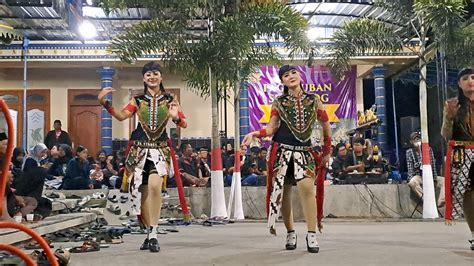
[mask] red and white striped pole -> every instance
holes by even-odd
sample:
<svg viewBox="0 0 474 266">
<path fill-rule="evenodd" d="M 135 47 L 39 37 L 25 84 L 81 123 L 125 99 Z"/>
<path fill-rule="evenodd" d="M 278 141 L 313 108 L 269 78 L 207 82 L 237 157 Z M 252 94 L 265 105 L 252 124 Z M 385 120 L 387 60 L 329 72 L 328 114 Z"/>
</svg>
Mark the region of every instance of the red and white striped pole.
<svg viewBox="0 0 474 266">
<path fill-rule="evenodd" d="M 222 162 L 221 151 L 220 147 L 215 147 L 217 148 L 212 148 L 211 153 L 211 218 L 218 217 L 228 217 L 226 208 L 225 203 L 224 186 L 222 166 Z"/>
<path fill-rule="evenodd" d="M 234 217 L 232 218 L 239 220 L 244 220 L 244 215 L 242 203 L 241 177 L 240 166 L 241 162 L 240 157 L 240 152 L 238 149 L 235 153 L 234 168 L 230 193 L 228 206 L 227 210 L 230 217 Z M 235 197 L 235 202 L 233 216 L 232 215 L 232 207 L 233 203 Z"/>
<path fill-rule="evenodd" d="M 431 166 L 430 157 L 431 159 L 430 152 L 428 130 L 427 105 L 426 71 L 426 65 L 425 60 L 420 60 L 419 64 L 420 66 L 420 93 L 419 91 L 420 98 L 420 122 L 422 141 L 422 167 L 423 189 L 423 218 L 438 218 L 438 214 L 435 197 L 433 174 L 433 170 Z M 422 45 L 419 53 L 424 54 L 425 45 Z"/>
</svg>

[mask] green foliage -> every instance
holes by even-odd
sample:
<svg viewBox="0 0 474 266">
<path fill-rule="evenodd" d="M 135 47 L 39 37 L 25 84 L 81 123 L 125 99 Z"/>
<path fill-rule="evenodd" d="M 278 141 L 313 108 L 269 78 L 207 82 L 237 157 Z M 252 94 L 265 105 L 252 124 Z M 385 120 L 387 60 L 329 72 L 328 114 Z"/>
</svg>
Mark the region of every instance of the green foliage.
<svg viewBox="0 0 474 266">
<path fill-rule="evenodd" d="M 353 20 L 347 23 L 338 31 L 333 35 L 334 43 L 334 53 L 328 63 L 329 68 L 334 76 L 340 78 L 343 76 L 344 72 L 349 69 L 348 63 L 351 57 L 353 57 L 358 54 L 363 54 L 369 52 L 373 52 L 377 51 L 382 52 L 392 52 L 401 50 L 403 47 L 403 39 L 395 33 L 395 27 L 386 23 L 366 18 Z"/>
<path fill-rule="evenodd" d="M 239 75 L 245 77 L 261 65 L 271 63 L 279 63 L 280 57 L 275 48 L 267 44 L 273 41 L 283 40 L 292 57 L 296 53 L 309 53 L 311 49 L 310 44 L 306 37 L 307 20 L 299 13 L 281 1 L 239 1 L 233 0 L 163 1 L 102 0 L 101 5 L 107 11 L 128 7 L 146 7 L 153 11 L 154 19 L 137 24 L 133 29 L 114 38 L 111 43 L 110 52 L 117 54 L 122 61 L 130 63 L 145 54 L 154 54 L 161 53 L 164 61 L 172 70 L 182 72 L 190 88 L 202 96 L 210 95 L 209 70 L 211 68 L 212 78 L 224 84 L 232 84 L 239 80 Z M 212 22 L 212 33 L 210 37 L 205 33 L 198 34 L 191 30 L 191 21 L 202 21 L 206 26 L 208 17 Z M 255 43 L 256 38 L 266 40 L 266 43 Z"/>
<path fill-rule="evenodd" d="M 458 65 L 472 65 L 473 57 L 473 34 L 472 23 L 465 23 L 462 18 L 465 13 L 466 2 L 462 0 L 386 0 L 377 2 L 378 6 L 393 15 L 393 23 L 389 24 L 372 18 L 356 19 L 345 24 L 334 36 L 333 57 L 328 64 L 333 74 L 337 77 L 341 77 L 348 66 L 350 58 L 358 54 L 362 55 L 373 51 L 384 52 L 394 52 L 406 48 L 412 48 L 409 41 L 414 37 L 423 38 L 427 32 L 428 39 L 420 40 L 427 44 L 434 44 L 437 49 L 447 53 L 448 62 Z M 421 58 L 425 56 L 421 54 L 417 55 Z"/>
</svg>

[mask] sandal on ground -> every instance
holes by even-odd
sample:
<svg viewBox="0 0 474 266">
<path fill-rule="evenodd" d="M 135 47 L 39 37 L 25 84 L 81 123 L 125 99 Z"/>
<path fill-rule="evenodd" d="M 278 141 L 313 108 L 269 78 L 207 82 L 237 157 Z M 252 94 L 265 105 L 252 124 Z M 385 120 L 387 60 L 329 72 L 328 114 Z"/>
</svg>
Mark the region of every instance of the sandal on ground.
<svg viewBox="0 0 474 266">
<path fill-rule="evenodd" d="M 164 228 L 165 231 L 175 233 L 180 231 L 176 228 L 178 227 L 170 226 L 172 227 L 168 227 Z"/>
<path fill-rule="evenodd" d="M 54 253 L 58 261 L 58 263 L 60 266 L 64 266 L 69 264 L 71 255 L 69 251 L 62 249 L 57 249 Z"/>
<path fill-rule="evenodd" d="M 96 220 L 97 224 L 101 225 L 106 226 L 109 224 L 107 220 L 103 217 L 98 217 Z"/>
<path fill-rule="evenodd" d="M 120 195 L 120 201 L 122 204 L 127 202 L 128 200 L 128 196 L 126 196 L 122 195 L 121 197 Z"/>
<path fill-rule="evenodd" d="M 37 241 L 33 241 L 24 246 L 24 248 L 27 250 L 31 250 L 42 249 L 42 248 L 39 243 L 35 242 Z M 49 240 L 46 240 L 50 248 L 54 248 L 54 247 L 50 242 Z"/>
<path fill-rule="evenodd" d="M 102 192 L 95 192 L 92 196 L 93 199 L 105 199 L 106 197 L 104 193 Z"/>
<path fill-rule="evenodd" d="M 118 201 L 118 200 L 116 195 L 111 195 L 108 197 L 109 198 L 107 199 L 113 203 L 117 203 Z"/>
<path fill-rule="evenodd" d="M 74 247 L 69 250 L 72 253 L 83 253 L 99 251 L 100 250 L 100 246 L 97 242 L 89 240 L 84 241 L 84 242 L 82 246 Z"/>
<path fill-rule="evenodd" d="M 119 205 L 115 204 L 111 205 L 110 204 L 107 208 L 107 210 L 116 215 L 120 215 L 121 214 L 121 210 Z"/>
</svg>

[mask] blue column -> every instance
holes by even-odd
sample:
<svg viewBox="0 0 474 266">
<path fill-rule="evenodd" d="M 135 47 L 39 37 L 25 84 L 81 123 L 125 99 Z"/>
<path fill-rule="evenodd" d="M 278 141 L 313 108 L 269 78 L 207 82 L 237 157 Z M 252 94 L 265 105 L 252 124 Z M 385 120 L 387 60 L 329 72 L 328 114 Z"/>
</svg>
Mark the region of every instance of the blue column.
<svg viewBox="0 0 474 266">
<path fill-rule="evenodd" d="M 112 154 L 112 118 L 110 114 L 102 107 L 101 120 L 101 145 L 103 150 L 108 154 Z M 112 80 L 115 73 L 115 69 L 108 67 L 104 67 L 96 71 L 101 75 L 101 89 L 108 87 L 112 87 Z M 107 94 L 106 99 L 112 103 L 112 94 Z"/>
<path fill-rule="evenodd" d="M 380 63 L 374 67 L 373 72 L 374 77 L 375 93 L 375 103 L 377 107 L 377 116 L 382 122 L 378 129 L 377 140 L 378 144 L 380 148 L 383 152 L 383 157 L 389 153 L 387 143 L 387 129 L 386 108 L 385 85 L 385 68 Z"/>
<path fill-rule="evenodd" d="M 240 123 L 240 141 L 242 142 L 243 139 L 245 135 L 249 133 L 250 128 L 249 123 L 249 105 L 248 92 L 248 88 L 246 84 L 242 84 L 241 86 L 239 99 L 240 99 L 239 113 L 240 117 L 239 119 Z"/>
</svg>

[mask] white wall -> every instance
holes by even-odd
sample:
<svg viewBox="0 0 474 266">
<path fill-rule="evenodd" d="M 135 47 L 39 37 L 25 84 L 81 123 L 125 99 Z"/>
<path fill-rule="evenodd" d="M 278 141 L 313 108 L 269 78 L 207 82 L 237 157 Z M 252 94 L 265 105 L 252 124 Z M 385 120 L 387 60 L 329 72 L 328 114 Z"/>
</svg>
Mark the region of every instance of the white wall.
<svg viewBox="0 0 474 266">
<path fill-rule="evenodd" d="M 51 111 L 50 124 L 52 125 L 54 120 L 58 119 L 62 120 L 63 128 L 67 130 L 68 122 L 68 101 L 67 96 L 68 94 L 67 89 L 96 89 L 100 88 L 100 77 L 97 72 L 97 67 L 89 68 L 33 68 L 29 69 L 28 78 L 28 87 L 31 89 L 50 89 L 51 93 Z M 181 105 L 184 112 L 187 117 L 188 124 L 188 128 L 181 131 L 181 137 L 211 137 L 211 105 L 210 98 L 204 99 L 186 88 L 182 76 L 174 74 L 168 73 L 164 70 L 164 84 L 165 88 L 180 88 Z M 141 72 L 141 68 L 136 68 L 129 67 L 125 68 L 118 68 L 112 84 L 116 90 L 113 94 L 113 105 L 116 109 L 125 107 L 129 100 L 129 93 L 130 89 L 143 89 L 143 84 Z M 0 82 L 0 89 L 6 89 L 19 90 L 23 89 L 23 70 L 19 68 L 14 69 L 3 69 L 3 78 Z M 112 131 L 113 129 L 113 138 L 129 138 L 129 122 L 113 120 Z M 228 103 L 228 137 L 234 136 L 234 111 L 232 103 Z"/>
</svg>

